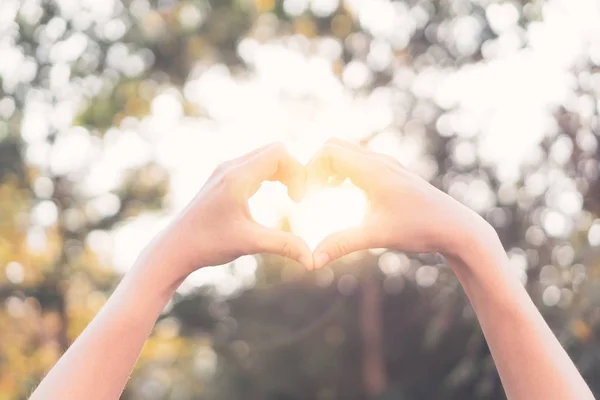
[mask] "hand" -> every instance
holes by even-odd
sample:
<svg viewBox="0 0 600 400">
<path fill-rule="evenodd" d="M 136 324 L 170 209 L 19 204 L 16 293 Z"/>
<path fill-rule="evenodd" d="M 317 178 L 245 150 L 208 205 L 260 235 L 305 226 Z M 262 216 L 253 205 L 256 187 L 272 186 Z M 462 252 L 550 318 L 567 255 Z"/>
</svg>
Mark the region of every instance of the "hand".
<svg viewBox="0 0 600 400">
<path fill-rule="evenodd" d="M 465 241 L 465 235 L 481 234 L 488 235 L 491 228 L 479 215 L 408 170 L 393 158 L 372 152 L 336 139 L 331 139 L 313 158 L 307 166 L 308 181 L 312 183 L 325 184 L 331 178 L 338 180 L 348 178 L 358 187 L 366 192 L 369 202 L 369 209 L 361 226 L 332 234 L 321 242 L 314 251 L 314 267 L 318 268 L 333 260 L 355 251 L 373 248 L 386 248 L 408 252 L 437 252 L 453 255 Z"/>
<path fill-rule="evenodd" d="M 158 240 L 156 247 L 168 253 L 170 262 L 176 260 L 176 279 L 182 279 L 195 270 L 204 266 L 224 264 L 244 255 L 264 252 L 278 254 L 298 261 L 308 268 L 312 268 L 312 253 L 305 242 L 293 234 L 276 229 L 264 227 L 253 220 L 248 207 L 248 200 L 259 188 L 263 180 L 279 181 L 286 185 L 290 196 L 293 200 L 298 201 L 302 198 L 306 179 L 305 168 L 291 156 L 282 144 L 271 144 L 238 158 L 224 163 L 217 168 L 194 199 Z"/>
</svg>

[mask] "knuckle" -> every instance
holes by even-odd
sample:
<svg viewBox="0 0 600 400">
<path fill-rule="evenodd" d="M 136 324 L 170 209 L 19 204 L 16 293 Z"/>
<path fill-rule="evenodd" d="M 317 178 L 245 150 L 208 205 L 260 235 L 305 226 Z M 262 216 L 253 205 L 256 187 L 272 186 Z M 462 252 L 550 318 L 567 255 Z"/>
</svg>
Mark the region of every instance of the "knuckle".
<svg viewBox="0 0 600 400">
<path fill-rule="evenodd" d="M 286 149 L 286 147 L 284 143 L 280 141 L 277 141 L 273 143 L 273 148 L 279 151 L 285 151 Z"/>
<path fill-rule="evenodd" d="M 282 248 L 281 255 L 287 258 L 293 258 L 294 250 L 293 252 L 293 247 L 290 242 L 286 242 L 283 246 Z"/>
<path fill-rule="evenodd" d="M 238 182 L 243 179 L 241 176 L 241 172 L 239 168 L 233 167 L 227 167 L 223 172 L 221 176 L 221 179 L 224 184 L 228 186 L 233 186 Z"/>
<path fill-rule="evenodd" d="M 215 170 L 215 174 L 219 175 L 223 175 L 227 172 L 231 165 L 231 163 L 229 160 L 218 165 Z"/>
<path fill-rule="evenodd" d="M 285 145 L 281 142 L 277 141 L 279 142 L 274 142 L 270 147 L 270 151 L 272 154 L 279 155 L 285 154 L 287 153 L 287 149 Z"/>
<path fill-rule="evenodd" d="M 346 242 L 344 241 L 339 241 L 335 243 L 334 248 L 338 256 L 340 257 L 349 253 L 349 248 Z"/>
</svg>

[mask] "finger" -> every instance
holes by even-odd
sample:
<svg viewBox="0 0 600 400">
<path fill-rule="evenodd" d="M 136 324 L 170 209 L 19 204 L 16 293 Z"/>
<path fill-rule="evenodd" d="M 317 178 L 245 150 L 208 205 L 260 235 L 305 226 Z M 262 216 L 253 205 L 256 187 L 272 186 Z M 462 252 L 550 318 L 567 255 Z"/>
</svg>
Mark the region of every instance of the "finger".
<svg viewBox="0 0 600 400">
<path fill-rule="evenodd" d="M 332 138 L 327 141 L 327 143 L 335 144 L 339 146 L 345 147 L 352 150 L 365 154 L 370 152 L 369 150 L 362 146 L 355 143 L 353 143 L 337 138 Z"/>
<path fill-rule="evenodd" d="M 329 180 L 329 185 L 331 185 L 333 187 L 340 186 L 341 184 L 345 182 L 346 178 L 342 176 L 337 175 L 332 177 Z"/>
<path fill-rule="evenodd" d="M 373 153 L 374 157 L 381 161 L 387 165 L 391 168 L 396 171 L 401 170 L 406 170 L 406 167 L 397 159 L 389 155 L 376 152 L 378 153 Z"/>
<path fill-rule="evenodd" d="M 341 257 L 359 250 L 365 250 L 376 246 L 371 237 L 364 228 L 357 227 L 332 234 L 325 238 L 316 248 L 313 254 L 314 266 L 315 269 L 320 268 L 329 263 Z"/>
<path fill-rule="evenodd" d="M 329 140 L 330 142 L 362 153 L 365 155 L 374 159 L 384 161 L 386 164 L 395 169 L 399 168 L 402 169 L 406 169 L 405 165 L 396 158 L 387 154 L 371 150 L 367 148 L 357 144 L 348 142 L 337 138 L 333 138 Z"/>
<path fill-rule="evenodd" d="M 253 234 L 255 239 L 255 251 L 261 253 L 268 253 L 275 254 L 298 261 L 308 269 L 313 269 L 313 259 L 311 250 L 305 242 L 299 237 L 291 233 L 269 228 L 256 224 L 253 230 Z"/>
<path fill-rule="evenodd" d="M 233 159 L 228 160 L 220 164 L 215 171 L 216 174 L 221 174 L 228 170 L 232 167 L 240 164 L 246 160 L 261 152 L 262 152 L 274 144 L 269 144 L 264 146 L 263 146 L 253 150 L 250 152 Z"/>
<path fill-rule="evenodd" d="M 343 178 L 349 178 L 358 186 L 363 189 L 367 189 L 369 180 L 372 179 L 375 172 L 373 169 L 373 161 L 362 152 L 360 151 L 336 144 L 330 141 L 313 157 L 306 167 L 308 180 L 320 184 L 326 184 L 330 176 L 339 176 Z"/>
<path fill-rule="evenodd" d="M 367 156 L 377 160 L 380 160 L 384 162 L 388 165 L 393 168 L 398 168 L 405 169 L 405 166 L 397 159 L 387 154 L 382 153 L 374 151 L 362 146 L 342 140 L 335 138 L 330 139 L 330 141 L 335 144 L 360 152 Z"/>
<path fill-rule="evenodd" d="M 312 167 L 307 169 L 307 182 L 323 186 L 333 187 L 338 186 L 344 182 L 348 177 L 337 173 L 330 168 L 328 159 L 318 160 L 319 156 L 317 153 L 317 157 L 313 157 L 314 162 L 308 165 Z M 331 145 L 338 145 L 368 156 L 368 151 L 360 146 L 337 138 L 329 138 L 324 146 Z"/>
<path fill-rule="evenodd" d="M 306 179 L 306 174 L 304 166 L 290 154 L 283 144 L 277 143 L 270 146 L 263 151 L 255 155 L 246 161 L 251 172 L 252 170 L 251 185 L 251 194 L 254 194 L 258 189 L 263 181 L 267 180 L 272 181 L 278 181 L 287 186 L 290 198 L 295 201 L 300 201 L 304 195 Z"/>
<path fill-rule="evenodd" d="M 255 155 L 262 152 L 271 147 L 275 145 L 274 143 L 269 143 L 253 150 L 235 159 L 231 160 L 232 165 L 233 164 L 239 164 L 246 160 L 251 158 Z"/>
</svg>

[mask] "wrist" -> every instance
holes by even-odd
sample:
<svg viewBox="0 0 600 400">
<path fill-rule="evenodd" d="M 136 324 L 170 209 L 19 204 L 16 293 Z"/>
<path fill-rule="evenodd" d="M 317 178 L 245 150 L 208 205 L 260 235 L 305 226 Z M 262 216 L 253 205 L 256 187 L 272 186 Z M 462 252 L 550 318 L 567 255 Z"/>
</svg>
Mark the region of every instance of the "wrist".
<svg viewBox="0 0 600 400">
<path fill-rule="evenodd" d="M 508 258 L 496 231 L 487 222 L 463 237 L 462 243 L 456 245 L 456 251 L 444 254 L 449 264 L 474 307 L 482 301 L 493 301 L 501 305 L 506 312 L 511 313 L 518 307 L 523 298 L 528 298 L 527 294 L 519 277 L 510 267 Z"/>
<path fill-rule="evenodd" d="M 200 229 L 193 227 L 193 223 L 187 218 L 179 217 L 161 232 L 146 248 L 140 255 L 136 264 L 149 264 L 148 268 L 156 268 L 162 271 L 161 274 L 166 281 L 171 284 L 179 284 L 185 280 L 189 274 L 196 270 L 211 265 L 203 257 L 199 257 L 199 254 L 206 254 L 205 250 L 200 249 L 202 243 L 204 246 L 208 241 L 205 232 Z"/>
<path fill-rule="evenodd" d="M 180 256 L 173 252 L 174 247 L 165 244 L 165 238 L 160 237 L 152 243 L 141 253 L 133 266 L 128 272 L 126 278 L 131 280 L 135 285 L 142 286 L 153 292 L 165 297 L 169 298 L 174 294 L 176 290 L 189 274 L 185 263 Z"/>
<path fill-rule="evenodd" d="M 471 272 L 484 262 L 484 260 L 494 259 L 499 260 L 506 256 L 501 242 L 494 228 L 478 214 L 471 212 L 472 214 L 462 219 L 463 223 L 452 238 L 451 242 L 442 253 L 448 259 L 452 261 L 451 264 L 456 273 L 456 268 L 465 269 Z"/>
</svg>

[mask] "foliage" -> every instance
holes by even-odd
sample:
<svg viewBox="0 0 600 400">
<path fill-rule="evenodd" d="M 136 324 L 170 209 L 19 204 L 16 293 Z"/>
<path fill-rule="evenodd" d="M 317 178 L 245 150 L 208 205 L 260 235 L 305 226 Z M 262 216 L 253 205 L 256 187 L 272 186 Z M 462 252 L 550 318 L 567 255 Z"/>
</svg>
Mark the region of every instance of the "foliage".
<svg viewBox="0 0 600 400">
<path fill-rule="evenodd" d="M 243 0 L 6 1 L 0 2 L 0 61 L 0 131 L 0 374 L 0 400 L 23 399 L 102 306 L 120 277 L 110 264 L 111 233 L 139 215 L 169 205 L 171 186 L 166 164 L 140 149 L 171 131 L 154 133 L 155 115 L 165 112 L 155 101 L 165 92 L 179 99 L 182 121 L 187 118 L 220 125 L 222 116 L 212 102 L 193 92 L 194 83 L 215 71 L 240 85 L 260 73 L 261 63 L 251 54 L 262 45 L 290 49 L 317 70 L 324 62 L 350 99 L 367 102 L 384 98 L 394 113 L 370 124 L 361 142 L 366 146 L 387 146 L 390 137 L 406 148 L 417 146 L 423 150 L 409 165 L 439 187 L 478 210 L 496 227 L 516 269 L 547 319 L 596 393 L 600 393 L 597 335 L 600 323 L 598 249 L 600 242 L 598 160 L 600 61 L 591 51 L 558 71 L 569 77 L 568 95 L 545 103 L 541 115 L 532 116 L 544 134 L 533 146 L 527 137 L 520 138 L 527 151 L 519 162 L 499 162 L 522 149 L 485 143 L 484 134 L 498 124 L 498 119 L 514 117 L 517 128 L 519 113 L 494 115 L 485 108 L 475 129 L 466 109 L 478 109 L 468 99 L 479 99 L 475 85 L 460 87 L 460 77 L 516 53 L 527 57 L 547 11 L 539 2 L 444 1 L 411 0 L 367 2 Z M 225 296 L 210 285 L 181 291 L 165 311 L 146 346 L 123 399 L 358 399 L 380 396 L 384 398 L 505 398 L 475 316 L 455 278 L 437 256 L 374 252 L 345 259 L 324 270 L 308 273 L 286 260 L 262 256 L 252 283 Z M 325 92 L 297 86 L 283 74 L 284 84 L 274 85 L 280 99 L 321 106 Z M 366 297 L 379 298 L 380 305 L 367 311 L 381 315 L 380 342 L 366 340 Z M 372 387 L 364 367 L 381 361 L 385 368 L 383 393 Z M 456 77 L 451 97 L 440 89 L 447 76 Z M 513 97 L 499 105 L 512 110 L 521 100 Z M 478 77 L 514 78 L 508 73 Z M 226 267 L 235 275 L 241 264 Z M 463 92 L 476 92 L 471 98 L 456 95 Z M 378 361 L 374 347 L 384 349 Z M 236 99 L 225 99 L 232 110 Z M 119 145 L 129 140 L 125 152 Z"/>
</svg>

